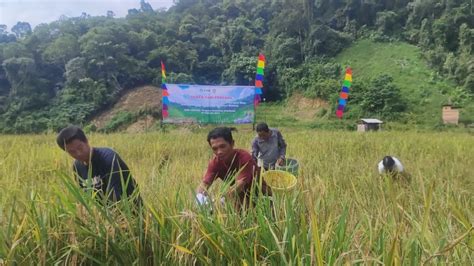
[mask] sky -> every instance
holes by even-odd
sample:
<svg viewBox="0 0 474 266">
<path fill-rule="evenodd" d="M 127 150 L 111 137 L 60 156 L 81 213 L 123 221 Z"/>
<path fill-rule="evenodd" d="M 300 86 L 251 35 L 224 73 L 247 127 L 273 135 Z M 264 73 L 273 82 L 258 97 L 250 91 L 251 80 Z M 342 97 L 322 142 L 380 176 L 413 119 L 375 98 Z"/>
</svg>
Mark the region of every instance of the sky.
<svg viewBox="0 0 474 266">
<path fill-rule="evenodd" d="M 68 17 L 75 17 L 79 16 L 84 12 L 93 16 L 105 16 L 108 10 L 113 11 L 117 17 L 123 17 L 127 15 L 128 9 L 136 8 L 140 9 L 140 0 L 0 0 L 0 24 L 6 24 L 9 32 L 18 21 L 29 22 L 32 28 L 41 23 L 48 23 L 59 19 L 62 14 Z M 153 9 L 168 8 L 173 5 L 173 0 L 145 0 L 151 5 Z"/>
</svg>

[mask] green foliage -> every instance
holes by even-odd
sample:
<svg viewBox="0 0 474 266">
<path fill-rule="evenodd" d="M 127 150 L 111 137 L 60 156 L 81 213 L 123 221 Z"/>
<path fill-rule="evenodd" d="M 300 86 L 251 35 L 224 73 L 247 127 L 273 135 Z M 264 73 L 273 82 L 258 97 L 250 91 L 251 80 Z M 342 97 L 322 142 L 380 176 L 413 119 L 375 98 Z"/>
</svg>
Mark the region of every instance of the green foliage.
<svg viewBox="0 0 474 266">
<path fill-rule="evenodd" d="M 457 88 L 453 90 L 448 94 L 451 104 L 458 107 L 463 107 L 467 106 L 472 102 L 473 98 L 473 94 L 471 93 L 463 87 L 457 87 Z"/>
<path fill-rule="evenodd" d="M 89 118 L 94 114 L 95 110 L 95 106 L 91 103 L 86 103 L 76 102 L 74 103 L 60 103 L 51 107 L 50 111 L 48 112 L 55 115 L 51 118 L 47 128 L 53 131 L 57 131 L 66 126 L 72 124 L 81 125 Z"/>
<path fill-rule="evenodd" d="M 456 85 L 457 81 L 450 81 L 444 80 L 440 73 L 429 68 L 420 56 L 421 51 L 417 47 L 400 42 L 390 43 L 376 43 L 366 40 L 357 41 L 351 48 L 345 50 L 336 57 L 336 62 L 349 65 L 353 68 L 353 77 L 354 83 L 350 93 L 348 106 L 349 112 L 348 117 L 356 119 L 364 115 L 364 111 L 359 104 L 353 104 L 353 97 L 357 97 L 357 93 L 369 87 L 371 80 L 387 73 L 393 80 L 393 85 L 399 88 L 402 99 L 406 106 L 405 112 L 393 115 L 405 122 L 420 124 L 434 124 L 439 122 L 441 105 L 447 103 L 450 98 L 462 99 L 463 93 L 456 92 L 460 86 Z M 451 80 L 462 74 L 454 72 L 469 71 L 468 62 L 461 65 L 456 61 L 461 59 L 452 54 L 445 61 L 444 57 L 438 60 L 438 67 L 451 68 L 452 75 Z M 472 105 L 472 100 L 466 97 L 465 106 Z M 380 116 L 387 114 L 381 112 Z"/>
<path fill-rule="evenodd" d="M 467 55 L 472 55 L 474 52 L 474 29 L 470 28 L 469 28 L 468 24 L 464 23 L 460 26 L 459 31 L 459 44 L 460 48 L 459 49 L 462 54 Z"/>
<path fill-rule="evenodd" d="M 2 44 L 0 47 L 2 48 L 0 51 L 2 55 L 2 61 L 8 59 L 16 57 L 32 57 L 32 51 L 29 50 L 23 43 L 15 42 L 9 42 L 11 43 Z"/>
<path fill-rule="evenodd" d="M 312 41 L 310 45 L 310 55 L 334 56 L 350 44 L 352 40 L 350 36 L 344 33 L 339 32 L 325 25 L 321 25 L 314 28 L 309 37 Z"/>
<path fill-rule="evenodd" d="M 76 82 L 72 82 L 67 85 L 68 86 L 58 93 L 59 103 L 89 103 L 98 108 L 103 104 L 108 102 L 112 96 L 112 92 L 110 88 L 107 88 L 103 82 L 96 81 L 89 78 L 83 78 Z"/>
<path fill-rule="evenodd" d="M 65 66 L 65 76 L 67 83 L 71 84 L 74 83 L 79 82 L 79 80 L 86 78 L 87 74 L 86 67 L 86 59 L 82 57 L 76 57 L 67 62 Z"/>
<path fill-rule="evenodd" d="M 354 91 L 351 95 L 351 106 L 356 105 L 356 109 L 360 108 L 359 115 L 366 116 L 372 116 L 394 120 L 398 119 L 400 114 L 407 109 L 407 101 L 402 97 L 400 88 L 395 85 L 391 76 L 387 75 L 382 75 L 371 80 L 369 84 L 364 86 L 364 80 L 360 83 L 355 83 L 352 89 Z"/>
<path fill-rule="evenodd" d="M 122 111 L 120 112 L 119 112 L 104 126 L 103 131 L 104 132 L 108 133 L 113 132 L 119 129 L 119 128 L 132 122 L 136 119 L 136 115 L 130 112 Z"/>
<path fill-rule="evenodd" d="M 326 60 L 314 60 L 306 63 L 295 69 L 291 68 L 281 69 L 281 72 L 279 81 L 282 86 L 284 86 L 286 94 L 290 95 L 295 92 L 302 92 L 306 97 L 313 98 L 320 98 L 327 101 L 333 93 L 337 93 L 340 88 L 340 77 L 342 72 L 342 68 L 339 64 Z"/>
<path fill-rule="evenodd" d="M 460 114 L 459 123 L 464 124 L 465 126 L 473 128 L 474 126 L 474 105 L 470 104 L 472 105 L 467 105 L 463 108 L 460 110 Z M 472 97 L 471 100 L 472 102 Z"/>
<path fill-rule="evenodd" d="M 470 73 L 468 77 L 467 77 L 464 85 L 464 89 L 470 93 L 472 96 L 474 93 L 474 73 Z"/>
<path fill-rule="evenodd" d="M 295 92 L 331 101 L 340 86 L 341 70 L 348 64 L 358 71 L 355 76 L 370 79 L 390 73 L 394 83 L 409 102 L 406 111 L 418 113 L 428 105 L 428 114 L 433 116 L 435 106 L 449 97 L 461 99 L 464 92 L 473 93 L 474 45 L 474 20 L 472 14 L 472 4 L 465 1 L 355 1 L 351 0 L 297 1 L 227 1 L 221 0 L 187 1 L 181 0 L 168 10 L 155 10 L 147 1 L 140 1 L 140 9 L 130 9 L 127 18 L 115 18 L 112 11 L 107 16 L 93 17 L 84 13 L 80 17 L 66 18 L 47 24 L 40 24 L 32 30 L 28 22 L 18 22 L 9 33 L 5 25 L 0 25 L 0 115 L 4 119 L 0 125 L 2 131 L 6 131 L 23 132 L 29 128 L 53 127 L 74 121 L 84 124 L 91 115 L 110 106 L 123 91 L 139 85 L 160 83 L 160 62 L 164 60 L 169 75 L 168 82 L 211 84 L 254 84 L 257 53 L 262 52 L 268 57 L 265 72 L 265 98 L 279 101 Z M 37 126 L 20 126 L 38 113 L 43 114 L 48 123 L 41 123 Z M 419 93 L 424 92 L 433 87 L 428 98 L 421 99 Z M 418 50 L 399 41 L 405 40 L 422 48 Z M 432 69 L 425 68 L 426 63 L 418 58 L 421 52 Z M 434 123 L 434 119 L 423 117 L 416 121 Z M 429 80 L 429 84 L 418 85 L 420 80 Z M 374 44 L 363 38 L 368 38 L 382 43 Z M 74 116 L 65 106 L 79 113 Z M 384 113 L 393 111 L 382 108 Z M 336 56 L 336 61 L 328 59 Z"/>
<path fill-rule="evenodd" d="M 183 73 L 176 73 L 172 72 L 167 75 L 167 82 L 175 84 L 190 84 L 194 83 L 193 78 L 191 75 Z M 161 77 L 160 77 L 158 78 L 157 79 L 157 85 L 161 84 Z"/>
<path fill-rule="evenodd" d="M 387 11 L 385 12 L 381 12 L 377 13 L 376 23 L 377 29 L 380 33 L 387 35 L 391 35 L 395 32 L 400 30 L 403 22 L 400 18 L 401 16 L 395 12 L 391 11 Z"/>
<path fill-rule="evenodd" d="M 256 68 L 255 60 L 255 56 L 246 56 L 243 54 L 237 54 L 232 57 L 232 59 L 230 63 L 230 67 L 225 70 L 222 74 L 222 79 L 223 83 L 228 84 L 233 84 L 252 85 L 252 81 L 254 81 Z"/>
<path fill-rule="evenodd" d="M 56 39 L 44 50 L 43 55 L 44 60 L 49 63 L 58 65 L 64 67 L 68 61 L 75 57 L 79 55 L 80 52 L 78 43 L 76 37 L 70 34 L 63 35 Z"/>
<path fill-rule="evenodd" d="M 12 85 L 11 92 L 12 95 L 21 97 L 23 96 L 27 96 L 33 92 L 35 88 L 34 84 L 36 76 L 36 66 L 34 61 L 32 58 L 22 57 L 17 58 L 11 58 L 4 61 L 2 65 L 4 69 L 7 78 L 11 85 Z"/>
<path fill-rule="evenodd" d="M 12 28 L 12 32 L 14 32 L 17 38 L 24 38 L 29 35 L 31 34 L 32 30 L 30 25 L 28 22 L 24 22 L 18 21 Z"/>
</svg>

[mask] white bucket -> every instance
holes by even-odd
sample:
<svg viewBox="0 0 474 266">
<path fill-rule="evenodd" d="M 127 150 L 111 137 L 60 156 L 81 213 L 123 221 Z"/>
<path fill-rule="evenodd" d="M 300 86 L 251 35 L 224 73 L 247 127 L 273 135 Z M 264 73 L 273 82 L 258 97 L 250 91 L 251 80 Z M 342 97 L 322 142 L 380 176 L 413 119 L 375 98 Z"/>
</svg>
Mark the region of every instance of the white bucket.
<svg viewBox="0 0 474 266">
<path fill-rule="evenodd" d="M 288 158 L 287 158 L 284 163 L 284 165 L 275 165 L 275 170 L 279 170 L 288 172 L 292 174 L 297 177 L 298 175 L 299 164 L 297 160 L 296 159 Z"/>
</svg>

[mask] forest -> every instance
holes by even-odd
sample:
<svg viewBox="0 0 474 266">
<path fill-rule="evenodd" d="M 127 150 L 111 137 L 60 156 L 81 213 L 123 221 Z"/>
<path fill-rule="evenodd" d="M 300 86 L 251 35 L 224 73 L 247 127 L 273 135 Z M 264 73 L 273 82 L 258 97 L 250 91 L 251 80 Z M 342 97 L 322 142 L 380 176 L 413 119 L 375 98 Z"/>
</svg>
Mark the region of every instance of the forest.
<svg viewBox="0 0 474 266">
<path fill-rule="evenodd" d="M 445 85 L 431 88 L 442 95 L 443 101 L 465 109 L 465 115 L 461 117 L 466 125 L 474 122 L 474 21 L 472 1 L 468 0 L 380 0 L 250 0 L 240 1 L 218 0 L 177 0 L 172 8 L 155 10 L 148 2 L 140 0 L 140 8 L 128 10 L 126 18 L 116 18 L 112 10 L 101 16 L 91 16 L 85 13 L 78 17 L 62 17 L 57 21 L 32 28 L 28 22 L 19 22 L 10 29 L 0 24 L 0 132 L 13 134 L 55 131 L 69 124 L 87 125 L 90 118 L 111 106 L 126 91 L 142 85 L 161 85 L 161 60 L 166 64 L 169 83 L 220 84 L 253 85 L 258 53 L 264 53 L 266 58 L 264 97 L 269 101 L 283 102 L 295 93 L 335 103 L 346 65 L 335 60 L 340 53 L 362 39 L 382 44 L 405 43 L 419 48 L 421 57 L 431 71 L 430 75 L 417 78 L 431 82 L 441 81 Z M 355 119 L 369 115 L 409 123 L 423 123 L 411 115 L 425 96 L 431 94 L 430 89 L 418 94 L 405 94 L 403 87 L 396 84 L 393 76 L 388 69 L 385 73 L 369 73 L 362 79 L 355 79 L 347 119 Z M 326 112 L 329 119 L 334 119 L 334 106 Z"/>
</svg>

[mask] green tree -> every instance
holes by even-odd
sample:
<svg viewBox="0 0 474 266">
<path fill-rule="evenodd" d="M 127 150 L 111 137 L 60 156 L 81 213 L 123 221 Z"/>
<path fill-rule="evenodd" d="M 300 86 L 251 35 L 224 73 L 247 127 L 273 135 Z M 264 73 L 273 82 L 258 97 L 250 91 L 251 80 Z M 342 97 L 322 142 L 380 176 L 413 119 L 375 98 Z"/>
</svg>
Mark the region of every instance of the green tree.
<svg viewBox="0 0 474 266">
<path fill-rule="evenodd" d="M 443 65 L 443 71 L 447 74 L 448 78 L 455 80 L 455 72 L 457 65 L 457 59 L 453 52 L 447 54 L 446 59 Z"/>
<path fill-rule="evenodd" d="M 474 71 L 471 70 L 471 73 L 467 76 L 465 80 L 464 87 L 465 91 L 469 92 L 471 95 L 471 100 L 474 94 Z"/>
<path fill-rule="evenodd" d="M 149 3 L 144 1 L 145 0 L 140 0 L 140 10 L 143 12 L 150 13 L 154 12 L 152 7 Z"/>
<path fill-rule="evenodd" d="M 431 27 L 431 22 L 430 20 L 425 18 L 421 23 L 421 28 L 420 26 L 419 33 L 418 44 L 423 47 L 425 47 L 427 48 L 432 46 L 434 41 L 433 38 Z"/>
<path fill-rule="evenodd" d="M 34 82 L 36 79 L 36 72 L 37 72 L 35 63 L 33 59 L 25 57 L 21 57 L 19 58 L 11 58 L 4 61 L 2 65 L 5 72 L 8 80 L 12 87 L 11 92 L 12 96 L 26 97 L 31 95 L 34 91 Z"/>
<path fill-rule="evenodd" d="M 469 27 L 466 23 L 464 23 L 460 26 L 459 33 L 459 42 L 460 52 L 465 55 L 474 55 L 474 29 L 470 28 Z"/>
<path fill-rule="evenodd" d="M 47 46 L 43 53 L 43 59 L 47 62 L 53 64 L 61 69 L 65 70 L 65 66 L 68 61 L 75 57 L 79 55 L 80 51 L 78 41 L 77 43 L 77 38 L 70 34 L 68 34 L 59 37 L 52 42 L 49 46 Z"/>
<path fill-rule="evenodd" d="M 31 28 L 30 24 L 27 22 L 16 22 L 18 23 L 14 25 L 11 30 L 14 32 L 17 38 L 24 38 L 29 35 L 30 35 L 32 31 Z"/>
<path fill-rule="evenodd" d="M 16 41 L 16 39 L 15 35 L 11 34 L 7 31 L 7 25 L 4 24 L 0 24 L 0 43 L 5 43 L 12 42 Z"/>
<path fill-rule="evenodd" d="M 86 59 L 82 57 L 77 57 L 72 59 L 66 64 L 65 69 L 65 76 L 67 83 L 71 83 L 70 84 L 79 82 L 79 80 L 86 78 L 87 74 L 86 69 Z"/>
<path fill-rule="evenodd" d="M 10 100 L 18 102 L 21 110 L 26 109 L 32 109 L 41 107 L 49 101 L 52 94 L 51 85 L 49 81 L 42 78 L 38 77 L 37 72 L 38 74 L 34 60 L 30 58 L 21 57 L 19 58 L 11 58 L 4 61 L 2 65 L 8 80 L 11 85 L 10 96 Z"/>
<path fill-rule="evenodd" d="M 364 87 L 359 87 L 358 90 L 353 90 L 354 92 L 351 97 L 351 103 L 360 105 L 360 107 L 362 114 L 379 116 L 379 117 L 391 119 L 395 119 L 399 118 L 399 114 L 405 111 L 407 107 L 407 103 L 401 94 L 400 88 L 395 85 L 391 76 L 387 75 L 381 75 L 371 80 L 369 84 Z"/>
<path fill-rule="evenodd" d="M 21 43 L 15 42 L 9 42 L 11 43 L 2 44 L 4 45 L 0 46 L 3 50 L 2 54 L 3 54 L 2 58 L 7 59 L 17 57 L 31 57 L 33 56 L 26 46 Z"/>
<path fill-rule="evenodd" d="M 235 54 L 231 60 L 229 68 L 225 69 L 222 75 L 222 79 L 223 83 L 227 84 L 248 85 L 254 85 L 255 74 L 257 61 L 257 56 L 248 56 L 244 54 Z"/>
<path fill-rule="evenodd" d="M 402 22 L 399 15 L 396 12 L 392 11 L 387 11 L 383 12 L 379 12 L 377 13 L 376 24 L 376 28 L 377 26 L 379 32 L 386 35 L 390 35 L 397 31 L 399 31 L 402 27 Z"/>
</svg>

